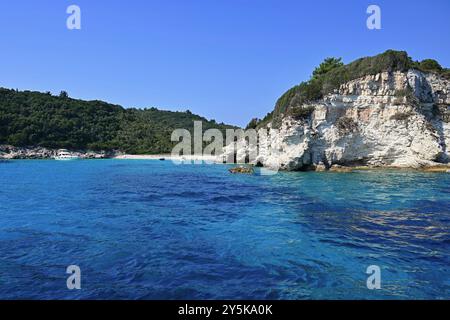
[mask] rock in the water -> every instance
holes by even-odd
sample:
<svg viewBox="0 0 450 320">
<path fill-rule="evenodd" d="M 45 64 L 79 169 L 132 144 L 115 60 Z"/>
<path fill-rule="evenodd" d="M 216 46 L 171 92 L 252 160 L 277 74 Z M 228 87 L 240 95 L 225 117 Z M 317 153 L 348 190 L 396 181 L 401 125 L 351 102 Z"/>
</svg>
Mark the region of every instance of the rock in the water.
<svg viewBox="0 0 450 320">
<path fill-rule="evenodd" d="M 422 170 L 426 172 L 441 172 L 450 173 L 450 165 L 435 165 L 437 166 L 432 166 L 424 167 Z"/>
<path fill-rule="evenodd" d="M 318 172 L 322 172 L 327 170 L 326 166 L 322 163 L 320 163 L 315 166 L 315 171 Z"/>
<path fill-rule="evenodd" d="M 339 165 L 332 165 L 329 170 L 331 172 L 352 172 L 353 170 L 352 168 Z"/>
<path fill-rule="evenodd" d="M 254 172 L 254 171 L 252 167 L 240 166 L 238 167 L 237 167 L 229 169 L 229 172 L 235 174 L 235 173 L 246 174 L 253 174 Z"/>
</svg>

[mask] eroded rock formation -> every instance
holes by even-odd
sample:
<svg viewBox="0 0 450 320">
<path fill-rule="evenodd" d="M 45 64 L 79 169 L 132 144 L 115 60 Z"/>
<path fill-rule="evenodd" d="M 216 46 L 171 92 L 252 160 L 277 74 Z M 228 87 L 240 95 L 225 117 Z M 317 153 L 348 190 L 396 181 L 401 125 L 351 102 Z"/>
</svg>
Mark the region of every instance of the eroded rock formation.
<svg viewBox="0 0 450 320">
<path fill-rule="evenodd" d="M 450 157 L 450 81 L 433 73 L 426 73 L 412 69 L 408 71 L 385 72 L 356 79 L 343 84 L 331 94 L 326 95 L 319 101 L 300 106 L 313 110 L 310 116 L 300 119 L 295 119 L 289 115 L 283 115 L 281 126 L 275 131 L 269 123 L 267 127 L 271 132 L 270 138 L 259 142 L 259 157 L 253 161 L 268 167 L 276 167 L 287 170 L 303 170 L 309 168 L 329 168 L 334 165 L 350 166 L 355 165 L 378 166 L 415 167 L 436 165 L 438 163 L 449 163 Z"/>
</svg>

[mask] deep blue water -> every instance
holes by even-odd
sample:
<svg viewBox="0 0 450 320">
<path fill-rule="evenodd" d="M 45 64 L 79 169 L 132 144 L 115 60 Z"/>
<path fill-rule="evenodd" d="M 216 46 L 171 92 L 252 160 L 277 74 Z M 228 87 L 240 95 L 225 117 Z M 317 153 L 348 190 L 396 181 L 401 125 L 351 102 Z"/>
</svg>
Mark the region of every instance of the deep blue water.
<svg viewBox="0 0 450 320">
<path fill-rule="evenodd" d="M 273 176 L 231 175 L 225 165 L 174 165 L 169 161 L 94 160 L 65 162 L 51 161 L 13 161 L 0 163 L 0 298 L 65 299 L 378 299 L 450 299 L 450 174 L 386 171 L 346 173 L 280 173 Z M 68 290 L 66 286 L 66 267 L 73 264 L 80 266 L 82 273 L 82 290 Z M 366 286 L 366 267 L 377 264 L 381 269 L 381 290 L 368 290 Z"/>
</svg>

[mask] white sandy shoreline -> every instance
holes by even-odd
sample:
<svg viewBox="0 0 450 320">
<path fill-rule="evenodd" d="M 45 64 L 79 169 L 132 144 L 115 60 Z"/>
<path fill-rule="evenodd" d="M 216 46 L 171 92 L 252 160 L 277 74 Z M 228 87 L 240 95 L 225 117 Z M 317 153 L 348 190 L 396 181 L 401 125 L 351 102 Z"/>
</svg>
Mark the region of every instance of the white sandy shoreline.
<svg viewBox="0 0 450 320">
<path fill-rule="evenodd" d="M 217 161 L 217 157 L 213 156 L 197 155 L 175 156 L 168 154 L 146 155 L 139 155 L 123 154 L 125 155 L 120 155 L 113 157 L 113 159 L 132 160 L 161 160 L 159 159 L 178 161 L 204 161 L 219 162 Z"/>
</svg>

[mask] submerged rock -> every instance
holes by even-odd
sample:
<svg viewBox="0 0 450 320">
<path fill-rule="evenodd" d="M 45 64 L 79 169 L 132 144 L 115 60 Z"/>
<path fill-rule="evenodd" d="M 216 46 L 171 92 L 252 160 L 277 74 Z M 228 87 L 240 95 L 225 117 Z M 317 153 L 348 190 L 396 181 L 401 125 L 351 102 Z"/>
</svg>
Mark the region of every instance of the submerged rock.
<svg viewBox="0 0 450 320">
<path fill-rule="evenodd" d="M 330 167 L 329 171 L 332 172 L 351 172 L 354 170 L 350 167 L 347 167 L 339 165 L 334 165 Z"/>
<path fill-rule="evenodd" d="M 322 172 L 327 170 L 326 166 L 322 163 L 320 163 L 314 167 L 315 171 L 318 172 Z"/>
<path fill-rule="evenodd" d="M 253 174 L 254 172 L 253 168 L 251 167 L 244 166 L 241 166 L 237 167 L 229 169 L 229 172 L 235 174 L 237 173 L 242 174 Z"/>
<path fill-rule="evenodd" d="M 435 165 L 437 166 L 432 166 L 424 167 L 422 170 L 426 172 L 439 172 L 450 173 L 450 165 Z"/>
</svg>

